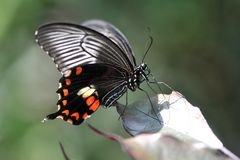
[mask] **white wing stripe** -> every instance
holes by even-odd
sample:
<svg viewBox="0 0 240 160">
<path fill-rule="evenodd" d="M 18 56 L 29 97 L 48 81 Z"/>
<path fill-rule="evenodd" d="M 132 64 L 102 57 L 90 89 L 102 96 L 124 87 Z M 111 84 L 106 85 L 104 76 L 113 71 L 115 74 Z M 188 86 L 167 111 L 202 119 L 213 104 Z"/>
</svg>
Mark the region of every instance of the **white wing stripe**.
<svg viewBox="0 0 240 160">
<path fill-rule="evenodd" d="M 70 55 L 72 56 L 67 56 L 63 58 L 61 58 L 62 61 L 66 61 L 70 59 L 78 58 L 79 57 L 83 57 L 87 55 L 83 55 L 83 52 L 79 52 L 77 53 Z M 87 57 L 90 58 L 90 56 Z M 57 59 L 56 58 L 56 60 L 57 60 Z"/>
<path fill-rule="evenodd" d="M 80 48 L 79 50 L 78 48 L 72 49 L 73 48 L 69 49 L 71 48 L 63 50 L 60 52 L 62 53 L 58 52 L 59 54 L 56 53 L 55 59 L 57 60 L 63 58 L 67 57 L 68 56 L 72 56 L 74 54 L 79 54 L 77 53 L 84 51 Z"/>
</svg>

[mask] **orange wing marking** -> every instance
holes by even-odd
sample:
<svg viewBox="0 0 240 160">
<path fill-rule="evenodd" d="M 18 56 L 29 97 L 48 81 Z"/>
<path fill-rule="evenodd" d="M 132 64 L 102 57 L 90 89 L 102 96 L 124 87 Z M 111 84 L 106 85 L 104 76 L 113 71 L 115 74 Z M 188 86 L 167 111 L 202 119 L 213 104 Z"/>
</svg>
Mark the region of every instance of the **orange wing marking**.
<svg viewBox="0 0 240 160">
<path fill-rule="evenodd" d="M 62 102 L 65 107 L 67 104 L 67 100 L 63 100 Z"/>
<path fill-rule="evenodd" d="M 90 116 L 86 113 L 84 114 L 83 114 L 82 118 L 85 119 L 86 119 Z"/>
<path fill-rule="evenodd" d="M 98 100 L 96 100 L 90 107 L 89 109 L 93 111 L 96 111 L 98 108 L 100 104 L 100 101 Z"/>
<path fill-rule="evenodd" d="M 63 89 L 63 93 L 65 97 L 66 96 L 69 94 L 68 89 Z"/>
<path fill-rule="evenodd" d="M 76 120 L 80 119 L 79 118 L 79 114 L 80 113 L 76 112 L 72 114 L 71 113 L 71 117 L 75 117 Z"/>
<path fill-rule="evenodd" d="M 86 101 L 87 106 L 89 106 L 94 102 L 95 98 L 94 96 L 90 96 Z"/>
<path fill-rule="evenodd" d="M 68 117 L 69 113 L 69 110 L 64 110 L 62 113 L 66 114 Z"/>
</svg>

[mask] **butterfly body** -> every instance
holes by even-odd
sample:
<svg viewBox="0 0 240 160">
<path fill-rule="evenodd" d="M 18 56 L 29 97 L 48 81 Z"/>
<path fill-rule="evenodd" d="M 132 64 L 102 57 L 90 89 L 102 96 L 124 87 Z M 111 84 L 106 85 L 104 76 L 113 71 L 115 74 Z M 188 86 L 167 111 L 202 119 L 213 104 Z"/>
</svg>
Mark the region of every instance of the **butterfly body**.
<svg viewBox="0 0 240 160">
<path fill-rule="evenodd" d="M 79 125 L 101 106 L 110 107 L 115 102 L 129 89 L 135 91 L 143 81 L 147 79 L 150 72 L 145 63 L 143 63 L 137 66 L 134 55 L 127 40 L 121 32 L 117 28 L 106 22 L 97 20 L 90 20 L 80 25 L 65 23 L 54 23 L 45 25 L 39 28 L 36 33 L 36 41 L 45 52 L 52 58 L 58 69 L 63 75 L 59 81 L 59 88 L 57 91 L 59 98 L 57 103 L 58 111 L 47 116 L 47 119 L 61 118 L 75 125 Z"/>
</svg>

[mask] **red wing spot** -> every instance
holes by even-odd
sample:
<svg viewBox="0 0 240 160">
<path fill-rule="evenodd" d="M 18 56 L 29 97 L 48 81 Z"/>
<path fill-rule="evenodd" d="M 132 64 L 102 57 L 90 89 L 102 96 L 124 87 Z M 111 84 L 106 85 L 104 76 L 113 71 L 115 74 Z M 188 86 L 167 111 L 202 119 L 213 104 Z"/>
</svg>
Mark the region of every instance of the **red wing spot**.
<svg viewBox="0 0 240 160">
<path fill-rule="evenodd" d="M 71 85 L 71 80 L 69 79 L 65 79 L 66 85 L 69 85 L 67 86 Z"/>
<path fill-rule="evenodd" d="M 63 93 L 65 97 L 66 96 L 69 94 L 68 89 L 63 89 Z"/>
<path fill-rule="evenodd" d="M 86 113 L 84 114 L 83 114 L 82 118 L 85 119 L 87 119 L 89 115 Z"/>
<path fill-rule="evenodd" d="M 93 111 L 96 111 L 98 108 L 100 104 L 100 101 L 98 100 L 96 100 L 90 107 L 89 109 Z"/>
<path fill-rule="evenodd" d="M 71 119 L 67 119 L 67 123 L 68 122 L 72 124 L 73 122 L 73 120 Z"/>
<path fill-rule="evenodd" d="M 63 100 L 62 103 L 65 107 L 67 104 L 67 100 Z"/>
<path fill-rule="evenodd" d="M 62 113 L 66 114 L 67 117 L 69 114 L 69 110 L 64 110 Z"/>
<path fill-rule="evenodd" d="M 76 68 L 76 75 L 80 75 L 82 71 L 82 66 L 81 68 L 80 66 Z"/>
<path fill-rule="evenodd" d="M 76 120 L 80 119 L 79 118 L 79 114 L 80 113 L 76 112 L 72 114 L 71 113 L 71 117 L 75 117 Z"/>
<path fill-rule="evenodd" d="M 94 102 L 95 98 L 94 96 L 90 96 L 86 101 L 87 106 L 89 106 Z"/>
</svg>

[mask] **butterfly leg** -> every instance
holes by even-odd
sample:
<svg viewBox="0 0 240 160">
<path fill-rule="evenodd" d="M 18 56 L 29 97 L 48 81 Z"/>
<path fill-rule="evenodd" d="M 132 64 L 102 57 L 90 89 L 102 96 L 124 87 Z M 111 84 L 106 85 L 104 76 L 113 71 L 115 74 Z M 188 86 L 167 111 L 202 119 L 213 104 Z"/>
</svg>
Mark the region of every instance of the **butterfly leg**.
<svg viewBox="0 0 240 160">
<path fill-rule="evenodd" d="M 159 119 L 158 114 L 157 112 L 159 111 L 156 111 L 154 107 L 150 97 L 146 91 L 139 87 L 138 86 L 139 90 L 143 91 L 148 98 L 151 106 L 152 111 L 154 115 L 154 117 L 155 115 L 160 125 L 162 125 L 162 123 Z"/>
</svg>

